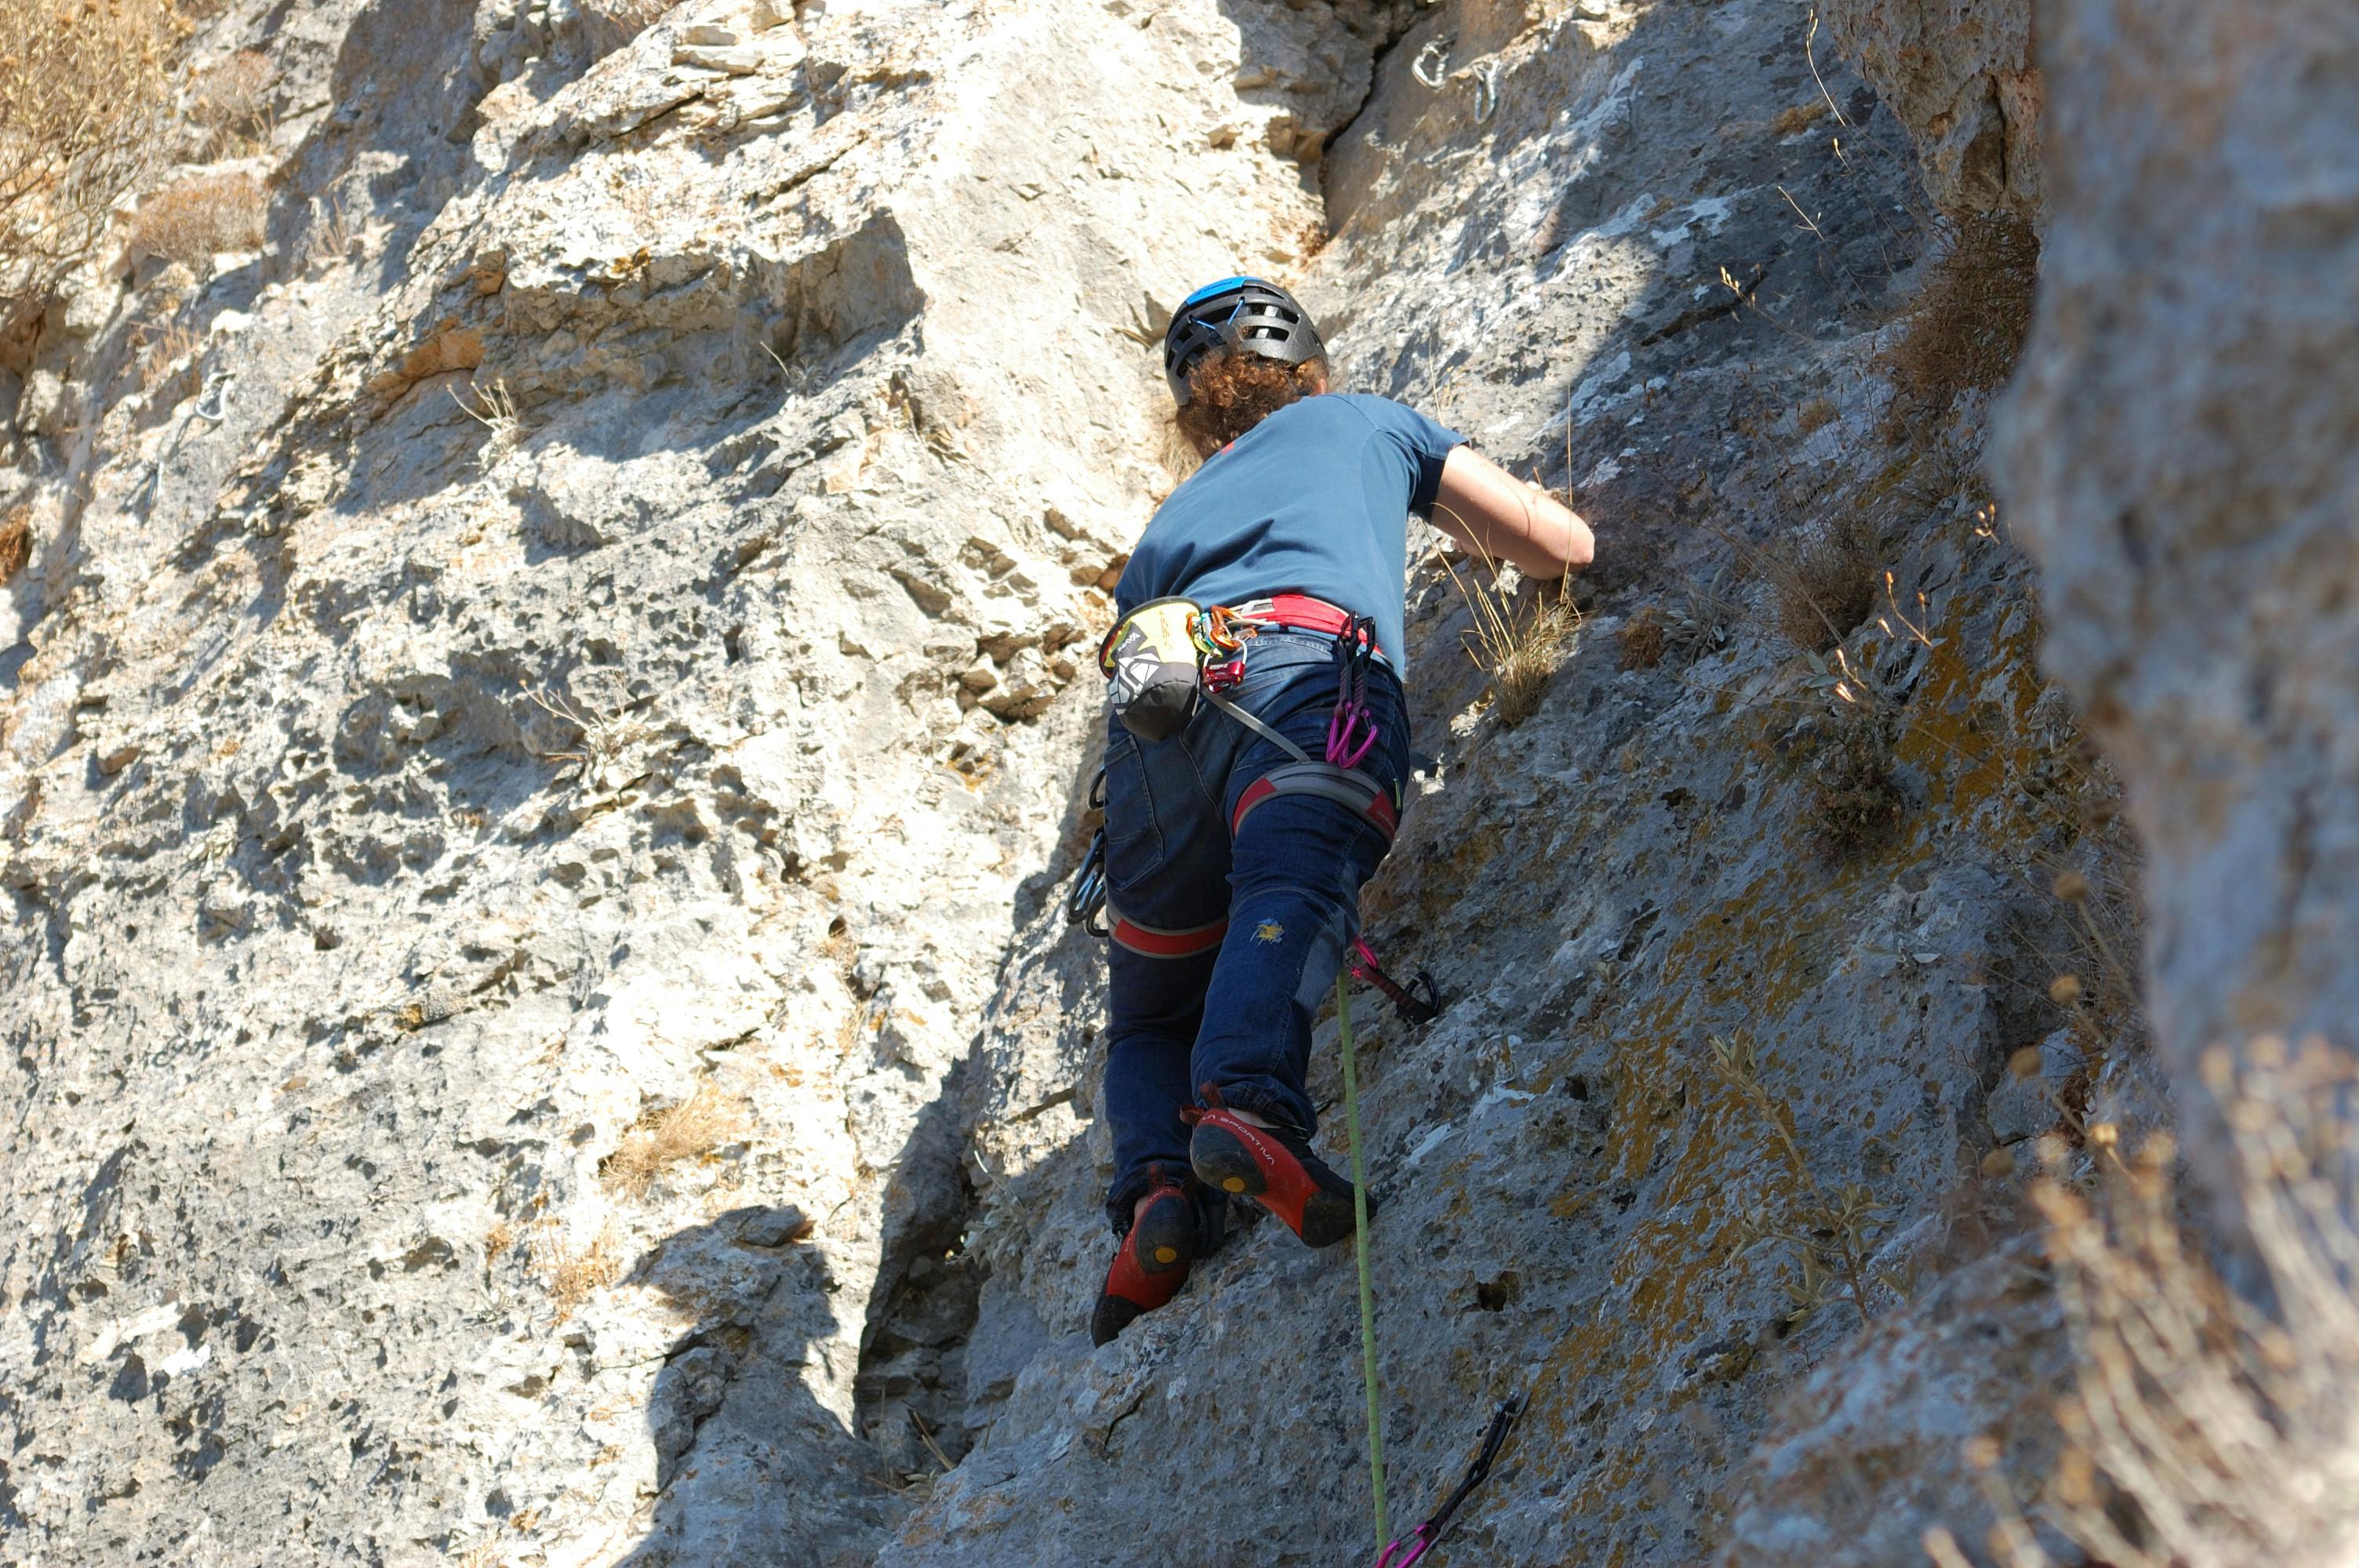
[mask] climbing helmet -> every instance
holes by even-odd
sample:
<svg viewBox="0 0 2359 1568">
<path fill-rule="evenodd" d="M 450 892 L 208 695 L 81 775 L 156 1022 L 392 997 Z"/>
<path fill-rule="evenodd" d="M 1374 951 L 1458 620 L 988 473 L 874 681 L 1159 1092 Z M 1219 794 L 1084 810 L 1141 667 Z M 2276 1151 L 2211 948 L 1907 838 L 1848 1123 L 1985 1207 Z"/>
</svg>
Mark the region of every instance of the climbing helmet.
<svg viewBox="0 0 2359 1568">
<path fill-rule="evenodd" d="M 1179 406 L 1190 402 L 1188 374 L 1204 355 L 1218 350 L 1251 353 L 1293 365 L 1323 357 L 1324 345 L 1307 311 L 1288 291 L 1261 278 L 1233 276 L 1207 285 L 1190 295 L 1176 309 L 1165 334 L 1163 354 L 1167 381 Z"/>
</svg>

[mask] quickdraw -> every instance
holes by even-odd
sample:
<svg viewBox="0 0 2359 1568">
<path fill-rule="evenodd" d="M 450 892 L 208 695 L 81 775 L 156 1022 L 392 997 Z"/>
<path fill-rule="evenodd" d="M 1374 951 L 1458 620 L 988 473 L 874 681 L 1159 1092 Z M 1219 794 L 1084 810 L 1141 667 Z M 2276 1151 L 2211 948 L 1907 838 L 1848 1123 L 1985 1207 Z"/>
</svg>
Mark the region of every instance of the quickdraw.
<svg viewBox="0 0 2359 1568">
<path fill-rule="evenodd" d="M 1106 880 L 1106 833 L 1103 823 L 1095 831 L 1066 899 L 1067 924 L 1082 925 L 1090 935 L 1105 938 L 1111 931 L 1096 918 L 1105 908 L 1108 893 Z M 1102 813 L 1105 805 L 1106 770 L 1103 762 L 1097 771 L 1088 795 L 1088 809 Z"/>
<path fill-rule="evenodd" d="M 1202 606 L 1190 620 L 1189 627 L 1191 638 L 1207 661 L 1227 660 L 1242 651 L 1245 641 L 1255 635 L 1257 629 L 1255 623 L 1225 605 Z"/>
<path fill-rule="evenodd" d="M 1460 1506 L 1487 1477 L 1525 1406 L 1525 1396 L 1519 1392 L 1503 1402 L 1495 1413 L 1477 1456 L 1460 1483 L 1432 1516 L 1419 1525 L 1408 1536 L 1390 1542 L 1378 1556 L 1374 1568 L 1410 1568 L 1439 1541 Z"/>
<path fill-rule="evenodd" d="M 1372 947 L 1362 938 L 1355 936 L 1348 964 L 1352 976 L 1375 988 L 1391 1001 L 1397 1017 L 1406 1024 L 1416 1028 L 1439 1018 L 1442 1004 L 1438 987 L 1430 972 L 1420 967 L 1415 980 L 1405 987 L 1383 970 Z"/>
<path fill-rule="evenodd" d="M 1355 769 L 1372 750 L 1381 733 L 1381 727 L 1374 721 L 1365 700 L 1367 671 L 1375 655 L 1375 624 L 1372 619 L 1354 615 L 1333 640 L 1338 685 L 1336 701 L 1330 717 L 1324 756 L 1329 763 L 1346 769 Z"/>
</svg>

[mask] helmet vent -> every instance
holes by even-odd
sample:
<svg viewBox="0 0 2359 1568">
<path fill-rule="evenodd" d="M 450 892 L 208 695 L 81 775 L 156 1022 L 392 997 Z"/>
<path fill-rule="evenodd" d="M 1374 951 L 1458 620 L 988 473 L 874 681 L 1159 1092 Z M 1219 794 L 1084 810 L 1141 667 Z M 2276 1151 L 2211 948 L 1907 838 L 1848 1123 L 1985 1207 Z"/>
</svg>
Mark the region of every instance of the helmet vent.
<svg viewBox="0 0 2359 1568">
<path fill-rule="evenodd" d="M 1175 312 L 1165 337 L 1164 358 L 1167 380 L 1178 403 L 1184 407 L 1190 400 L 1187 374 L 1204 355 L 1216 351 L 1247 352 L 1292 365 L 1323 357 L 1324 344 L 1304 308 L 1286 290 L 1259 278 L 1232 277 L 1197 290 Z"/>
</svg>

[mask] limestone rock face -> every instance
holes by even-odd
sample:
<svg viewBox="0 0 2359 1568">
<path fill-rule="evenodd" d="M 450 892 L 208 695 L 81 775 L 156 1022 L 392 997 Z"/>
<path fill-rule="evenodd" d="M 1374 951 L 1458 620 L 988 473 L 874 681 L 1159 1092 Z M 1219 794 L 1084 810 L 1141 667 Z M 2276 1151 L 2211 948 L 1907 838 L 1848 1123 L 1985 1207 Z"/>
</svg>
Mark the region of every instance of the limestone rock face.
<svg viewBox="0 0 2359 1568">
<path fill-rule="evenodd" d="M 1052 1565 L 1155 1562 L 1332 1563 L 1368 1542 L 1352 1260 L 1244 1225 L 1173 1304 L 1096 1351 L 1082 1331 L 1104 1264 L 1102 956 L 1057 898 L 1087 842 L 1099 697 L 1087 669 L 1125 549 L 1164 492 L 1157 333 L 1188 287 L 1238 269 L 1283 278 L 1319 311 L 1344 385 L 1411 400 L 1573 496 L 1602 538 L 1538 711 L 1511 730 L 1486 692 L 1466 592 L 1420 536 L 1410 600 L 1415 745 L 1433 759 L 1364 913 L 1376 946 L 1451 1000 L 1422 1031 L 1357 1000 L 1368 1157 L 1391 1195 L 1371 1239 L 1394 1493 L 1403 1522 L 1451 1483 L 1497 1400 L 1520 1390 L 1531 1413 L 1452 1549 L 1502 1563 L 1820 1563 L 1825 1537 L 1768 1503 L 1788 1481 L 1854 1475 L 1898 1430 L 1924 1478 L 1877 1527 L 1897 1541 L 1944 1508 L 1942 1401 L 2006 1409 L 1962 1364 L 1973 1316 L 2015 1277 L 1951 1271 L 2004 1243 L 2005 1182 L 1975 1173 L 2038 1109 L 1993 1101 L 2011 1056 L 2070 1031 L 2071 1096 L 2112 1094 L 2141 1071 L 2104 1008 L 2047 998 L 2078 929 L 2047 890 L 2059 860 L 2110 886 L 2121 852 L 2069 704 L 2038 675 L 2029 564 L 1989 516 L 1980 398 L 1900 410 L 1874 367 L 1924 248 L 1906 135 L 1784 0 L 1674 6 L 992 0 L 991 5 L 236 0 L 194 40 L 195 63 L 255 48 L 275 69 L 270 240 L 260 254 L 95 277 L 0 365 L 15 401 L 4 499 L 28 521 L 29 559 L 0 593 L 0 1072 L 12 1114 L 0 1136 L 0 1532 L 28 1561 Z M 1333 1020 L 1322 1020 L 1314 1087 L 1339 1152 Z M 2027 1367 L 2050 1340 L 2026 1298 Z"/>
<path fill-rule="evenodd" d="M 2041 117 L 2046 91 L 2035 56 L 2034 0 L 1831 0 L 1821 8 L 1833 42 L 1908 130 L 1921 156 L 1926 190 L 1938 207 L 1956 216 L 2003 211 L 2036 220 L 2042 201 Z"/>
<path fill-rule="evenodd" d="M 1011 935 L 1038 904 L 1082 766 L 1075 723 L 1041 720 L 1105 619 L 1107 572 L 1169 479 L 1153 457 L 1158 374 L 1134 338 L 1174 279 L 1285 262 L 1318 210 L 1292 154 L 1341 123 L 1372 46 L 1330 15 L 1040 5 L 994 20 L 967 6 L 680 7 L 629 38 L 583 36 L 575 8 L 399 3 L 229 14 L 199 47 L 274 50 L 288 98 L 271 254 L 175 287 L 97 282 L 38 354 L 79 419 L 21 423 L 14 442 L 36 558 L 11 588 L 0 791 L 7 1092 L 5 1533 L 42 1560 L 412 1561 L 478 1549 L 545 1560 L 865 1562 L 929 1454 L 908 1412 L 952 1455 L 967 1446 L 958 1333 L 885 1332 L 886 1298 L 958 1240 L 909 1224 L 910 1193 L 937 1179 L 958 1197 L 964 1131 L 937 1112 Z M 174 308 L 195 344 L 143 386 L 136 356 Z M 987 658 L 1008 701 L 962 702 L 959 674 Z"/>
<path fill-rule="evenodd" d="M 2208 1098 L 2196 1064 L 2207 1046 L 2317 1034 L 2350 1049 L 2359 1011 L 2359 582 L 2353 519 L 2359 514 L 2359 405 L 2349 373 L 2359 334 L 2359 46 L 2347 8 L 2322 3 L 2267 6 L 2087 3 L 2055 6 L 2042 51 L 2056 89 L 2050 168 L 2051 226 L 2034 347 L 2008 416 L 2006 467 L 2016 518 L 2040 555 L 2057 611 L 2044 655 L 2081 693 L 2130 786 L 2130 806 L 2151 855 L 2149 972 L 2158 1043 L 2190 1105 Z"/>
</svg>

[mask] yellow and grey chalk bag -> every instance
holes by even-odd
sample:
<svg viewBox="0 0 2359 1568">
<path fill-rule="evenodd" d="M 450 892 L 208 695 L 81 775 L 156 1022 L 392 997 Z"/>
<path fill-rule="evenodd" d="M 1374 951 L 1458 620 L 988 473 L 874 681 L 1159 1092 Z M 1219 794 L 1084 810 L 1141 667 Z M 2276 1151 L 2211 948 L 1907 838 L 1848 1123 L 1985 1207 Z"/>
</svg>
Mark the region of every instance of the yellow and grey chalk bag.
<svg viewBox="0 0 2359 1568">
<path fill-rule="evenodd" d="M 1201 607 L 1186 598 L 1169 597 L 1147 601 L 1119 620 L 1101 644 L 1098 665 L 1109 683 L 1109 700 L 1114 714 L 1130 732 L 1147 741 L 1158 741 L 1180 731 L 1194 714 L 1201 692 L 1204 650 L 1197 639 Z"/>
</svg>

